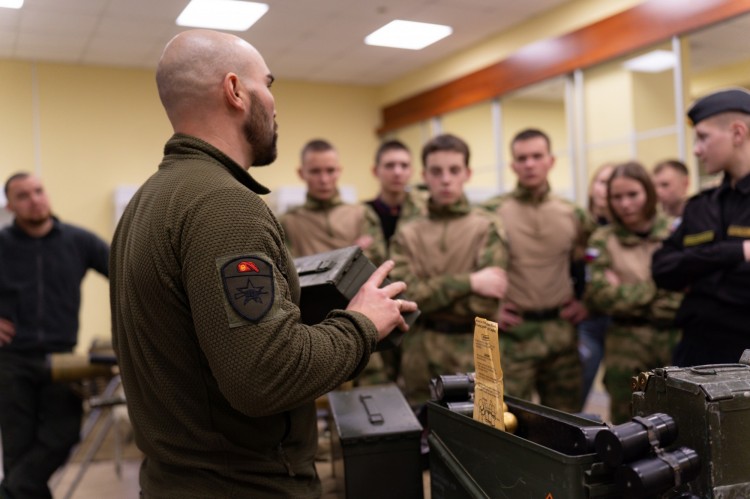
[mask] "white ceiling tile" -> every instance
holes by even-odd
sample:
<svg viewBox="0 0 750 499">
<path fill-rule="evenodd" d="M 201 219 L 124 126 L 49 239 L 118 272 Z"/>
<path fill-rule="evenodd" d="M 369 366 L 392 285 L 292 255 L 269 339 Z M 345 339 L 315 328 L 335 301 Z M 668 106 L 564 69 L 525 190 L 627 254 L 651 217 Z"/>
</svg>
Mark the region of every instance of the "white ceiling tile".
<svg viewBox="0 0 750 499">
<path fill-rule="evenodd" d="M 19 28 L 22 31 L 43 32 L 49 34 L 59 34 L 63 35 L 74 33 L 85 35 L 91 32 L 96 26 L 99 18 L 95 15 L 87 14 L 56 12 L 40 12 L 32 14 L 25 11 L 21 18 Z"/>
</svg>

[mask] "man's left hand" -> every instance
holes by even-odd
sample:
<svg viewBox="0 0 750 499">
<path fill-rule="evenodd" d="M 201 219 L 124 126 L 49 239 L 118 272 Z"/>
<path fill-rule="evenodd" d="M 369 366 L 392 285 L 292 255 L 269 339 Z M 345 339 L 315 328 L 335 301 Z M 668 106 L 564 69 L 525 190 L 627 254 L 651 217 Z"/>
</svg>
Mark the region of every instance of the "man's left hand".
<svg viewBox="0 0 750 499">
<path fill-rule="evenodd" d="M 15 335 L 15 329 L 14 325 L 11 321 L 1 318 L 0 319 L 0 347 L 1 347 L 10 343 Z"/>
<path fill-rule="evenodd" d="M 560 313 L 561 318 L 570 322 L 575 325 L 582 321 L 588 317 L 588 311 L 581 301 L 577 300 L 572 300 L 565 305 L 564 305 Z"/>
</svg>

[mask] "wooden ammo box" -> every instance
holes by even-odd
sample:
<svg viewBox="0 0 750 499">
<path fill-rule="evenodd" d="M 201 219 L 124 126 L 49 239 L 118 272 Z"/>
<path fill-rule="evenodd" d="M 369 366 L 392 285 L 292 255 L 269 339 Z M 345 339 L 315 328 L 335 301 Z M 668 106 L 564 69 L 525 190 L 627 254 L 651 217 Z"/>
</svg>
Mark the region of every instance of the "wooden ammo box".
<svg viewBox="0 0 750 499">
<path fill-rule="evenodd" d="M 339 492 L 344 490 L 348 499 L 423 498 L 422 472 L 420 457 L 420 441 L 422 428 L 399 389 L 393 384 L 357 388 L 346 391 L 335 391 L 328 394 L 332 417 L 331 423 L 333 471 Z"/>
<path fill-rule="evenodd" d="M 686 447 L 696 450 L 701 462 L 699 476 L 674 491 L 688 491 L 702 498 L 750 498 L 750 366 L 745 364 L 722 364 L 683 368 L 671 367 L 656 369 L 640 375 L 633 397 L 633 415 L 644 416 L 659 412 L 668 414 L 674 419 L 677 427 L 677 439 L 669 448 Z"/>
<path fill-rule="evenodd" d="M 619 498 L 612 472 L 602 464 L 595 453 L 593 444 L 595 435 L 607 426 L 603 423 L 583 418 L 508 396 L 504 400 L 519 422 L 515 435 L 491 427 L 432 402 L 428 404 L 431 488 L 431 499 L 459 498 L 558 499 Z"/>
<path fill-rule="evenodd" d="M 301 290 L 300 306 L 302 323 L 312 325 L 322 322 L 330 311 L 336 309 L 345 309 L 350 301 L 376 269 L 357 245 L 345 248 L 294 259 L 295 266 L 299 275 Z M 382 350 L 399 345 L 403 335 L 401 331 L 395 330 L 379 343 L 377 349 Z M 419 311 L 403 314 L 407 324 L 412 325 L 419 314 Z M 391 281 L 385 280 L 383 286 Z"/>
</svg>

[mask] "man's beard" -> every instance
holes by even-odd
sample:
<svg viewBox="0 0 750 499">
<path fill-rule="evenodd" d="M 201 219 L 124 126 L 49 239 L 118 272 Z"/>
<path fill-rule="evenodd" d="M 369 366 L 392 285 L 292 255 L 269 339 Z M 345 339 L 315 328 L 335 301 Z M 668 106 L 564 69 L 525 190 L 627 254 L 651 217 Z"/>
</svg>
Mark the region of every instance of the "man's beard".
<svg viewBox="0 0 750 499">
<path fill-rule="evenodd" d="M 272 121 L 268 113 L 254 93 L 251 93 L 251 112 L 243 127 L 246 140 L 250 144 L 253 154 L 252 166 L 261 166 L 270 164 L 277 158 L 277 137 L 275 120 L 272 128 L 267 125 Z"/>
<path fill-rule="evenodd" d="M 25 225 L 32 227 L 38 227 L 42 226 L 48 222 L 51 218 L 51 214 L 49 211 L 44 214 L 25 218 L 18 220 Z"/>
</svg>

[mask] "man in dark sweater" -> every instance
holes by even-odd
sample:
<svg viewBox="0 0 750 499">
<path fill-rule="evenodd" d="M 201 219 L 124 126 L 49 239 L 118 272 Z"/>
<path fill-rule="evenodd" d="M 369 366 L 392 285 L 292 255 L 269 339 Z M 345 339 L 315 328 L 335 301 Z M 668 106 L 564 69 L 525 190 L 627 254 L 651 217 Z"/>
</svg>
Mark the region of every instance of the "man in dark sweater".
<svg viewBox="0 0 750 499">
<path fill-rule="evenodd" d="M 48 199 L 40 179 L 27 173 L 19 173 L 10 177 L 5 185 L 7 208 L 15 217 L 12 225 L 0 231 L 0 429 L 2 436 L 4 479 L 0 487 L 0 497 L 23 498 L 42 498 L 51 497 L 47 482 L 52 473 L 66 460 L 71 448 L 79 439 L 82 410 L 81 401 L 67 384 L 52 382 L 45 358 L 50 353 L 72 351 L 77 342 L 81 282 L 89 267 L 108 276 L 108 245 L 95 235 L 83 229 L 63 223 L 52 216 Z"/>
<path fill-rule="evenodd" d="M 393 265 L 390 261 L 379 268 L 345 309 L 333 311 L 321 324 L 310 326 L 300 324 L 298 277 L 279 223 L 260 196 L 269 192 L 249 175 L 249 167 L 270 164 L 276 157 L 275 102 L 270 90 L 273 78 L 261 55 L 245 41 L 233 35 L 203 30 L 188 30 L 176 36 L 166 47 L 156 70 L 159 94 L 175 133 L 165 146 L 165 154 L 157 172 L 139 189 L 124 212 L 114 236 L 110 266 L 113 339 L 137 444 L 146 456 L 139 475 L 143 496 L 165 498 L 318 497 L 322 493 L 314 462 L 317 443 L 315 399 L 356 375 L 366 364 L 377 343 L 396 327 L 408 328 L 399 311 L 414 311 L 417 304 L 393 298 L 406 288 L 402 281 L 378 288 Z"/>
</svg>

